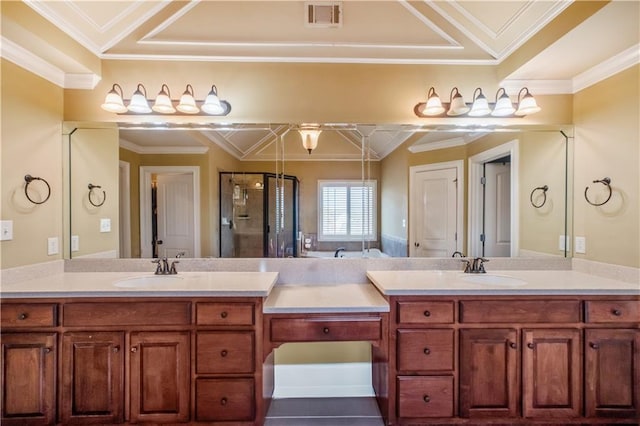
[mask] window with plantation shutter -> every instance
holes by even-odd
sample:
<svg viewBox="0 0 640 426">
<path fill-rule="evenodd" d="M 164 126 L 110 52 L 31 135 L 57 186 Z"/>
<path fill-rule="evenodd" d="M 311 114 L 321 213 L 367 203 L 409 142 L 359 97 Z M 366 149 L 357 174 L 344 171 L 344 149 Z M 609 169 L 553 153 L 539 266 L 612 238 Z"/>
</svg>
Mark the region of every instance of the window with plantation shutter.
<svg viewBox="0 0 640 426">
<path fill-rule="evenodd" d="M 376 230 L 376 181 L 345 181 L 319 180 L 318 185 L 318 241 L 349 241 L 376 240 Z"/>
</svg>

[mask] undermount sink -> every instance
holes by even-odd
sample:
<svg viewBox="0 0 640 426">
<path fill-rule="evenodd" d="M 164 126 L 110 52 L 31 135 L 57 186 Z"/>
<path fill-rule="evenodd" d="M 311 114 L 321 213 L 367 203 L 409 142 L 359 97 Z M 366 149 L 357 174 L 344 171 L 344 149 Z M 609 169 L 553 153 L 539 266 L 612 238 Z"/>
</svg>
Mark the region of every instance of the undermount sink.
<svg viewBox="0 0 640 426">
<path fill-rule="evenodd" d="M 464 281 L 477 284 L 491 285 L 502 286 L 518 286 L 525 285 L 526 281 L 516 278 L 504 275 L 484 274 L 466 274 L 460 279 Z"/>
<path fill-rule="evenodd" d="M 169 286 L 179 284 L 183 281 L 183 277 L 172 275 L 152 275 L 148 276 L 143 276 L 127 278 L 116 281 L 112 285 L 122 288 L 145 288 Z"/>
</svg>

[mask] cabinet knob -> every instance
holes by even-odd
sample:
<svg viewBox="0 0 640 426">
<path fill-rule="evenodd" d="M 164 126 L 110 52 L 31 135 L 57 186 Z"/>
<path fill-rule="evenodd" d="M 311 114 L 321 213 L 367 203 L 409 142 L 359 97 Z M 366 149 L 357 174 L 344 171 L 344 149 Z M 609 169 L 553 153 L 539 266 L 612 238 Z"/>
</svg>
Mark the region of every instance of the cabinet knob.
<svg viewBox="0 0 640 426">
<path fill-rule="evenodd" d="M 222 350 L 220 354 L 221 354 L 222 357 L 226 357 L 228 355 L 228 351 L 226 350 Z"/>
<path fill-rule="evenodd" d="M 527 342 L 527 347 L 530 349 L 534 349 L 535 346 L 534 343 L 530 342 L 528 344 Z"/>
<path fill-rule="evenodd" d="M 429 403 L 430 401 L 430 397 L 429 395 L 425 395 L 423 396 L 423 400 L 425 403 Z"/>
<path fill-rule="evenodd" d="M 615 309 L 612 309 L 611 313 L 615 316 L 621 316 L 622 314 L 621 310 L 617 309 L 613 308 Z"/>
<path fill-rule="evenodd" d="M 429 355 L 431 352 L 429 348 L 424 348 L 423 352 L 425 355 Z"/>
<path fill-rule="evenodd" d="M 224 312 L 221 312 L 220 316 L 222 317 L 220 318 L 227 318 L 228 314 L 226 311 L 222 311 Z"/>
<path fill-rule="evenodd" d="M 592 349 L 598 349 L 599 347 L 599 345 L 598 344 L 594 342 L 590 342 L 589 345 Z"/>
<path fill-rule="evenodd" d="M 514 342 L 510 342 L 509 345 L 512 349 L 517 349 L 517 344 Z"/>
<path fill-rule="evenodd" d="M 48 354 L 52 352 L 51 348 L 47 347 L 46 346 L 43 350 L 45 354 Z"/>
<path fill-rule="evenodd" d="M 21 320 L 26 320 L 28 318 L 28 314 L 26 313 L 21 313 L 20 315 L 19 313 L 18 319 Z"/>
<path fill-rule="evenodd" d="M 131 347 L 130 351 L 133 353 L 136 353 L 137 352 L 137 348 L 138 347 L 135 346 Z"/>
<path fill-rule="evenodd" d="M 221 397 L 220 404 L 224 406 L 225 405 L 226 405 L 228 401 L 226 397 L 223 397 L 222 399 Z"/>
<path fill-rule="evenodd" d="M 330 330 L 328 327 L 324 327 L 323 329 L 323 333 L 325 334 L 329 334 Z"/>
<path fill-rule="evenodd" d="M 121 348 L 117 345 L 113 347 L 113 351 L 114 353 L 118 353 L 120 349 Z"/>
<path fill-rule="evenodd" d="M 430 317 L 431 315 L 430 311 L 429 310 L 425 310 L 423 314 L 424 314 L 425 317 Z"/>
</svg>

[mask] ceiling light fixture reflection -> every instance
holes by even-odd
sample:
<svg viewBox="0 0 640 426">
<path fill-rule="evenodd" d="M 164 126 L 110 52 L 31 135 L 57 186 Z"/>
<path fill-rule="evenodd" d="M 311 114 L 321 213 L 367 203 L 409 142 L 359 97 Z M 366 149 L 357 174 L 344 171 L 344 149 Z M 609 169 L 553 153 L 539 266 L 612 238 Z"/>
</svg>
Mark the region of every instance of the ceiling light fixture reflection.
<svg viewBox="0 0 640 426">
<path fill-rule="evenodd" d="M 226 116 L 231 110 L 231 105 L 227 101 L 219 99 L 216 85 L 212 85 L 210 90 L 205 100 L 195 100 L 193 86 L 188 84 L 179 101 L 171 100 L 170 89 L 166 84 L 162 84 L 160 91 L 153 103 L 153 107 L 149 106 L 150 101 L 147 97 L 147 91 L 143 84 L 139 83 L 130 99 L 124 99 L 122 87 L 117 82 L 107 94 L 101 108 L 106 111 L 118 114 L 149 114 L 153 112 L 163 115 L 193 115 Z"/>
<path fill-rule="evenodd" d="M 427 118 L 434 117 L 448 117 L 452 118 L 467 117 L 484 117 L 490 115 L 494 117 L 506 118 L 521 117 L 535 113 L 541 110 L 533 96 L 525 86 L 519 91 L 517 106 L 515 106 L 504 88 L 499 88 L 495 97 L 495 103 L 489 103 L 480 86 L 474 90 L 472 103 L 465 103 L 462 95 L 456 86 L 451 90 L 449 102 L 442 102 L 436 92 L 434 87 L 430 87 L 427 96 L 427 101 L 416 104 L 413 112 L 419 117 Z"/>
<path fill-rule="evenodd" d="M 299 130 L 302 140 L 303 147 L 307 150 L 310 156 L 313 149 L 317 148 L 320 133 L 322 132 L 317 125 L 303 125 Z"/>
</svg>

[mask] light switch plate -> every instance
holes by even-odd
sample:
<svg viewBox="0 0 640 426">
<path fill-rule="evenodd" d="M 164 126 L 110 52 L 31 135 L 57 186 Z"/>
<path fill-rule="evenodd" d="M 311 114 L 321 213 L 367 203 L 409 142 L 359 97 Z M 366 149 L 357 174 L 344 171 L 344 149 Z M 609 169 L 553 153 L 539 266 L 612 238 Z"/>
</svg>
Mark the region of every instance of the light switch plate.
<svg viewBox="0 0 640 426">
<path fill-rule="evenodd" d="M 103 233 L 107 232 L 111 232 L 111 220 L 108 218 L 101 218 L 100 221 L 100 232 Z"/>
<path fill-rule="evenodd" d="M 565 250 L 565 244 L 567 245 L 566 250 L 569 251 L 570 249 L 570 239 L 568 238 L 564 235 L 560 235 L 559 237 L 558 244 L 558 250 Z"/>
<path fill-rule="evenodd" d="M 580 237 L 576 236 L 575 239 L 575 253 L 585 254 L 586 252 L 586 238 L 584 237 Z"/>
<path fill-rule="evenodd" d="M 71 238 L 71 251 L 74 252 L 75 252 L 79 251 L 79 236 L 77 235 L 73 235 Z"/>
<path fill-rule="evenodd" d="M 13 239 L 13 221 L 11 220 L 2 220 L 4 221 L 0 221 L 0 241 L 11 240 Z"/>
<path fill-rule="evenodd" d="M 47 241 L 47 254 L 50 255 L 54 255 L 59 253 L 59 245 L 58 238 L 56 237 L 49 237 Z"/>
</svg>

